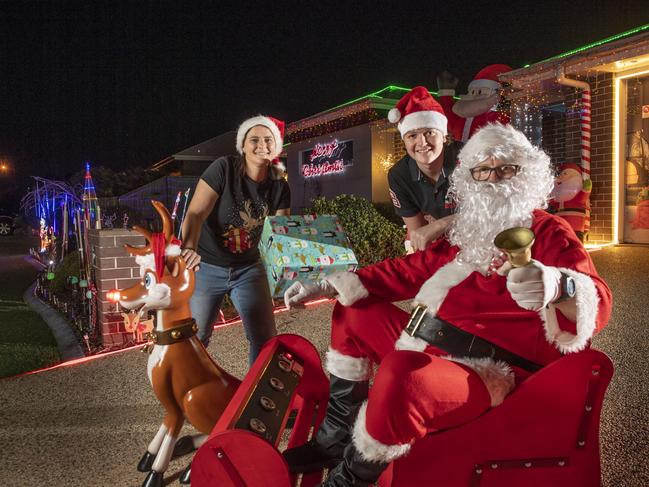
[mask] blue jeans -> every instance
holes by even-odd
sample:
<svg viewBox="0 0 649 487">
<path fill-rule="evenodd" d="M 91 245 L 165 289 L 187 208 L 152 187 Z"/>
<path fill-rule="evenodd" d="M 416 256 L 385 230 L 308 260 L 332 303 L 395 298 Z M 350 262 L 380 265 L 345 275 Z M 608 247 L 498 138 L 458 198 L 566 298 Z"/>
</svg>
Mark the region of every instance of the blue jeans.
<svg viewBox="0 0 649 487">
<path fill-rule="evenodd" d="M 191 312 L 198 326 L 198 337 L 207 348 L 224 296 L 228 293 L 242 320 L 246 337 L 250 344 L 249 355 L 249 366 L 253 363 L 265 342 L 277 334 L 274 319 L 273 306 L 266 274 L 261 262 L 242 267 L 223 267 L 201 262 L 199 271 L 195 274 L 196 280 L 195 290 L 190 301 Z"/>
</svg>

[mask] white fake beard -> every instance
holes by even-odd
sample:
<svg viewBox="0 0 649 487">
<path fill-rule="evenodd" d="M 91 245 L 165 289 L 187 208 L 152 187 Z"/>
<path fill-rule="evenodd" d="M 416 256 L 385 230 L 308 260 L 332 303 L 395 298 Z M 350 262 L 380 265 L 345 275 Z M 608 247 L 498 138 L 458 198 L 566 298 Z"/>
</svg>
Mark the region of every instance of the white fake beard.
<svg viewBox="0 0 649 487">
<path fill-rule="evenodd" d="M 501 251 L 494 246 L 494 239 L 497 234 L 506 229 L 514 227 L 530 227 L 532 222 L 532 213 L 534 209 L 547 207 L 547 195 L 552 184 L 550 171 L 544 171 L 548 174 L 520 174 L 509 180 L 502 180 L 496 183 L 480 182 L 469 179 L 456 178 L 453 190 L 458 203 L 455 221 L 449 231 L 449 241 L 461 249 L 457 257 L 458 262 L 469 264 L 484 273 L 494 257 L 501 258 Z"/>
</svg>

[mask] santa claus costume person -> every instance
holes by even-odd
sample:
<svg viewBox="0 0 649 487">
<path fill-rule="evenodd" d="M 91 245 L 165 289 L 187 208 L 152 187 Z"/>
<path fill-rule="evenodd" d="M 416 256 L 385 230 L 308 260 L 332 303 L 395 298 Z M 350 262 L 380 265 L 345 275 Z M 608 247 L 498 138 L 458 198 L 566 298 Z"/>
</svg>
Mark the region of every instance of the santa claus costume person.
<svg viewBox="0 0 649 487">
<path fill-rule="evenodd" d="M 494 124 L 479 130 L 459 153 L 460 164 L 453 173 L 450 190 L 458 209 L 447 237 L 435 241 L 426 250 L 351 272 L 336 273 L 316 285 L 295 283 L 284 295 L 288 307 L 319 295 L 338 296 L 332 319 L 331 343 L 326 365 L 330 375 L 330 395 L 326 417 L 311 441 L 283 452 L 291 472 L 306 472 L 331 467 L 325 486 L 366 485 L 374 483 L 390 462 L 408 453 L 413 443 L 431 432 L 456 427 L 499 405 L 518 383 L 563 355 L 587 348 L 592 335 L 606 325 L 611 309 L 611 291 L 599 276 L 585 248 L 565 221 L 543 211 L 554 182 L 548 155 L 531 145 L 522 133 L 509 126 Z M 513 270 L 493 241 L 499 232 L 516 226 L 531 229 L 536 237 L 531 249 L 532 263 Z M 421 323 L 417 329 L 409 323 L 409 314 L 390 303 L 414 298 Z M 367 389 L 373 363 L 380 364 L 371 391 Z"/>
</svg>

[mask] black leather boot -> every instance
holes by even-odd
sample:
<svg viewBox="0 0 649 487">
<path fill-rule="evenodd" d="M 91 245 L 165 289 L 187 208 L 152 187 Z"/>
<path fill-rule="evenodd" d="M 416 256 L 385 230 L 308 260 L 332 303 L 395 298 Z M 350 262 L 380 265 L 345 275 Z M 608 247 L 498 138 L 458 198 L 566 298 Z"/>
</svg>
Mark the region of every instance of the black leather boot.
<svg viewBox="0 0 649 487">
<path fill-rule="evenodd" d="M 364 459 L 352 443 L 345 448 L 343 460 L 336 467 L 329 471 L 327 478 L 319 487 L 366 487 L 374 484 L 390 463 L 377 462 L 369 461 Z"/>
<path fill-rule="evenodd" d="M 330 394 L 327 407 L 327 413 L 314 438 L 303 445 L 286 450 L 283 454 L 291 473 L 309 473 L 332 467 L 341 461 L 345 448 L 351 441 L 351 431 L 359 409 L 361 405 L 368 395 L 369 381 L 351 381 L 330 375 Z"/>
</svg>

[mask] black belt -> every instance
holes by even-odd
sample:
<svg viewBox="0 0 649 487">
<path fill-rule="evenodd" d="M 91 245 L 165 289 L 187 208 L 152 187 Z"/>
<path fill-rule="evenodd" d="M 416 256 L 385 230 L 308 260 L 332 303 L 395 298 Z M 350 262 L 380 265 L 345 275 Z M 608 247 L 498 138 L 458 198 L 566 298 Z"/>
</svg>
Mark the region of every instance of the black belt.
<svg viewBox="0 0 649 487">
<path fill-rule="evenodd" d="M 430 315 L 425 306 L 417 306 L 412 313 L 405 331 L 408 335 L 422 339 L 431 345 L 445 351 L 451 355 L 457 357 L 483 358 L 487 357 L 498 360 L 531 372 L 539 371 L 543 366 L 535 363 L 515 354 L 469 332 L 462 330 L 448 322 Z"/>
</svg>

